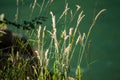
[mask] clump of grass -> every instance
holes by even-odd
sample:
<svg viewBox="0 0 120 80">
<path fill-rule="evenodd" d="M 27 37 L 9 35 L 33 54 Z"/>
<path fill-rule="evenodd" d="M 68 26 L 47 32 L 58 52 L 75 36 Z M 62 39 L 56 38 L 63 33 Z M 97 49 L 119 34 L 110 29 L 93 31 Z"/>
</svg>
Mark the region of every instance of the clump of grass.
<svg viewBox="0 0 120 80">
<path fill-rule="evenodd" d="M 82 75 L 81 70 L 81 64 L 83 57 L 83 56 L 85 53 L 86 45 L 87 45 L 90 34 L 93 27 L 101 13 L 102 13 L 107 9 L 103 9 L 99 12 L 98 13 L 93 20 L 93 21 L 89 29 L 87 34 L 85 33 L 80 33 L 79 28 L 80 24 L 82 20 L 85 16 L 82 10 L 79 14 L 80 8 L 79 4 L 75 6 L 77 7 L 75 13 L 72 12 L 72 8 L 71 10 L 68 6 L 68 3 L 66 3 L 65 9 L 58 19 L 57 21 L 56 18 L 55 13 L 54 15 L 52 11 L 50 11 L 51 18 L 51 22 L 52 30 L 48 30 L 46 29 L 47 25 L 43 26 L 44 25 L 36 25 L 37 28 L 38 26 L 37 33 L 35 39 L 31 39 L 32 43 L 36 44 L 36 51 L 38 61 L 37 62 L 32 68 L 31 75 L 28 76 L 26 72 L 26 67 L 29 67 L 29 62 L 31 59 L 20 60 L 20 62 L 17 62 L 16 65 L 13 65 L 12 63 L 12 67 L 8 65 L 7 72 L 4 72 L 0 71 L 1 76 L 2 75 L 5 75 L 5 78 L 2 78 L 7 80 L 12 79 L 25 79 L 32 80 L 30 79 L 45 80 L 81 80 Z M 80 50 L 78 53 L 78 65 L 76 65 L 76 72 L 72 74 L 75 74 L 74 78 L 71 78 L 69 72 L 70 74 L 70 66 L 72 58 L 75 53 L 76 47 L 78 47 L 79 44 Z M 57 28 L 58 26 L 57 24 L 61 22 L 64 19 L 65 24 L 63 29 L 62 29 L 59 33 Z M 32 14 L 34 10 L 36 5 L 38 5 L 39 4 L 35 0 L 32 7 Z M 45 7 L 45 0 L 43 0 L 43 2 L 41 5 L 40 9 L 40 13 L 42 12 L 43 8 L 44 5 Z M 73 21 L 74 23 L 75 17 L 77 17 L 76 24 L 71 27 L 70 26 L 70 25 Z M 52 0 L 47 2 L 46 6 L 52 2 L 53 2 Z M 68 15 L 70 18 L 69 20 L 67 17 Z M 34 35 L 32 32 L 31 35 Z M 47 39 L 49 40 L 47 43 Z M 29 69 L 28 74 L 31 69 L 30 70 Z M 14 59 L 14 58 L 15 57 L 11 58 Z M 34 30 L 33 31 L 34 33 Z"/>
<path fill-rule="evenodd" d="M 81 46 L 80 47 L 80 50 L 78 56 L 79 56 L 78 60 L 78 64 L 76 69 L 76 73 L 72 73 L 77 75 L 74 77 L 74 79 L 81 80 L 81 64 L 83 56 L 85 52 L 85 50 L 88 40 L 89 36 L 94 25 L 98 17 L 101 13 L 105 11 L 105 9 L 103 9 L 98 13 L 94 19 L 92 24 L 89 29 L 87 34 L 83 33 L 83 34 L 80 33 L 78 29 L 80 28 L 78 28 L 80 24 L 80 23 L 84 17 L 83 11 L 79 13 L 77 21 L 76 20 L 77 24 L 76 25 L 70 28 L 69 29 L 68 34 L 66 28 L 70 26 L 65 26 L 65 27 L 61 32 L 59 35 L 57 32 L 57 23 L 59 23 L 61 19 L 66 17 L 66 16 L 69 12 L 70 8 L 68 8 L 68 4 L 66 4 L 65 10 L 63 12 L 60 17 L 56 21 L 56 16 L 52 13 L 54 12 L 50 12 L 52 23 L 52 31 L 46 30 L 46 25 L 43 29 L 42 35 L 40 39 L 40 34 L 42 29 L 41 25 L 38 30 L 38 46 L 37 50 L 40 63 L 41 66 L 44 66 L 41 68 L 45 68 L 45 71 L 46 69 L 48 74 L 48 67 L 51 60 L 51 59 L 53 60 L 52 67 L 53 74 L 52 77 L 53 80 L 68 80 L 70 76 L 69 77 L 70 65 L 71 59 L 72 59 L 76 49 L 77 45 Z M 46 46 L 44 41 L 45 39 L 45 33 L 48 32 L 50 36 L 49 38 L 51 43 L 47 44 L 47 49 L 44 48 L 44 46 Z M 69 24 L 74 20 L 75 12 L 73 16 L 72 14 L 70 15 L 72 16 L 69 22 Z M 42 77 L 40 73 L 39 77 L 40 79 L 44 79 L 44 74 L 42 71 Z M 77 6 L 76 13 L 80 10 L 80 6 L 78 4 Z M 77 31 L 79 35 L 77 37 Z"/>
</svg>

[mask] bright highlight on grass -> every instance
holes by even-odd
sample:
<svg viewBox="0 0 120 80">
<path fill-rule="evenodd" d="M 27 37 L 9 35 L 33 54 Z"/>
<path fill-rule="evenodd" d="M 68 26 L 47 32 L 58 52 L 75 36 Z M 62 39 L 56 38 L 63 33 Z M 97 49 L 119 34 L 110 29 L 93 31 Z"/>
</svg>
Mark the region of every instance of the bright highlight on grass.
<svg viewBox="0 0 120 80">
<path fill-rule="evenodd" d="M 46 29 L 47 25 L 43 26 L 44 25 L 36 25 L 37 28 L 38 26 L 36 38 L 32 40 L 35 41 L 32 43 L 36 44 L 35 49 L 36 47 L 36 51 L 38 62 L 35 66 L 32 66 L 33 70 L 32 69 L 32 74 L 29 76 L 26 75 L 26 69 L 25 69 L 29 62 L 29 60 L 23 60 L 21 64 L 21 62 L 19 62 L 15 65 L 12 66 L 12 68 L 10 67 L 7 72 L 4 73 L 5 77 L 5 78 L 2 79 L 10 80 L 10 79 L 14 80 L 18 78 L 21 80 L 21 79 L 26 80 L 34 80 L 32 79 L 39 80 L 82 80 L 81 63 L 83 59 L 84 53 L 85 55 L 86 46 L 88 42 L 90 34 L 94 25 L 95 25 L 96 21 L 98 18 L 106 9 L 103 9 L 99 12 L 96 15 L 87 33 L 80 33 L 79 27 L 81 22 L 85 16 L 83 11 L 80 12 L 81 8 L 79 5 L 76 5 L 76 11 L 73 13 L 72 9 L 70 8 L 68 3 L 67 2 L 64 10 L 58 19 L 57 21 L 56 18 L 56 13 L 52 13 L 54 12 L 52 11 L 49 12 L 51 17 L 51 26 L 52 30 L 48 30 Z M 74 55 L 76 54 L 75 51 L 78 46 L 79 46 L 80 49 L 78 53 L 78 61 L 76 66 L 76 70 L 74 74 L 76 75 L 72 77 L 69 75 L 71 69 L 70 68 L 71 60 L 72 60 Z M 38 13 L 42 13 L 43 9 L 44 6 L 45 8 L 46 10 L 47 8 L 47 6 L 52 4 L 55 1 L 51 0 L 49 0 L 46 4 L 44 0 L 43 1 L 41 5 L 36 1 L 38 0 L 34 0 L 34 3 L 32 5 L 32 14 L 35 8 L 35 6 L 39 6 L 40 8 L 40 12 Z M 62 29 L 59 33 L 57 29 L 58 25 L 57 24 L 62 22 L 63 18 L 65 23 L 66 22 L 67 22 L 65 25 L 64 29 Z M 77 18 L 76 23 L 74 26 L 70 27 L 70 25 L 75 19 L 76 16 Z M 69 14 L 70 19 L 68 20 L 67 21 L 67 17 Z M 3 73 L 4 72 L 0 71 L 0 75 L 3 75 Z M 49 41 L 47 44 L 46 38 L 46 36 Z M 17 14 L 18 16 L 18 11 L 19 9 L 17 7 Z M 19 1 L 17 0 L 17 6 Z M 33 31 L 35 31 L 34 29 Z M 33 34 L 32 32 L 31 34 Z M 10 66 L 9 64 L 8 66 Z M 17 73 L 17 77 L 16 75 Z"/>
</svg>

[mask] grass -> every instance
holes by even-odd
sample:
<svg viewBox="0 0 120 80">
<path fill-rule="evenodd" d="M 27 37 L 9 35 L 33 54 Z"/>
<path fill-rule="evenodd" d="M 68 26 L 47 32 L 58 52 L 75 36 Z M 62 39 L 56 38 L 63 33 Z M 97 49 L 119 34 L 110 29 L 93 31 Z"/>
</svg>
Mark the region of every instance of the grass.
<svg viewBox="0 0 120 80">
<path fill-rule="evenodd" d="M 73 13 L 72 9 L 69 8 L 68 3 L 64 3 L 66 4 L 65 8 L 63 12 L 57 20 L 55 14 L 54 15 L 52 11 L 49 12 L 51 17 L 51 26 L 52 30 L 48 30 L 46 29 L 47 25 L 43 26 L 44 25 L 37 25 L 35 26 L 39 28 L 31 31 L 30 34 L 29 34 L 32 39 L 28 39 L 29 42 L 32 43 L 35 48 L 35 51 L 37 55 L 37 63 L 34 65 L 30 64 L 34 61 L 33 58 L 29 58 L 29 59 L 22 58 L 18 55 L 19 56 L 14 56 L 14 52 L 11 52 L 13 55 L 9 58 L 7 60 L 3 60 L 7 65 L 5 70 L 0 70 L 0 78 L 6 80 L 34 80 L 32 79 L 39 80 L 51 80 L 49 79 L 56 80 L 82 80 L 81 63 L 83 59 L 83 55 L 85 54 L 86 46 L 88 42 L 91 31 L 98 18 L 106 9 L 102 9 L 95 17 L 87 33 L 80 33 L 79 28 L 80 24 L 82 20 L 85 16 L 83 11 L 80 12 L 81 8 L 79 5 L 76 5 L 76 11 Z M 77 75 L 72 77 L 69 75 L 71 69 L 70 68 L 71 61 L 74 55 L 76 54 L 75 51 L 78 46 L 79 46 L 80 50 L 78 53 L 78 60 L 75 73 L 71 73 L 73 74 Z M 38 5 L 40 9 L 39 14 L 41 14 L 43 10 L 43 7 L 47 7 L 44 9 L 47 9 L 48 5 L 51 5 L 53 1 L 54 0 L 50 0 L 46 3 L 45 4 L 45 0 L 43 0 L 42 4 L 37 3 L 37 0 L 34 0 L 34 2 L 32 5 L 31 16 L 34 11 L 36 5 Z M 61 31 L 58 31 L 57 26 L 58 23 L 62 23 L 63 20 L 64 22 L 64 29 L 61 29 Z M 17 20 L 19 12 L 19 10 L 17 6 L 16 18 Z M 76 24 L 71 27 L 69 27 L 75 20 L 76 20 Z M 17 4 L 18 6 L 19 1 L 17 0 Z M 33 33 L 36 31 L 37 30 L 37 33 Z M 75 17 L 77 17 L 77 21 L 75 18 Z M 32 37 L 32 36 L 36 36 L 33 38 Z M 11 62 L 12 60 L 12 64 Z"/>
</svg>

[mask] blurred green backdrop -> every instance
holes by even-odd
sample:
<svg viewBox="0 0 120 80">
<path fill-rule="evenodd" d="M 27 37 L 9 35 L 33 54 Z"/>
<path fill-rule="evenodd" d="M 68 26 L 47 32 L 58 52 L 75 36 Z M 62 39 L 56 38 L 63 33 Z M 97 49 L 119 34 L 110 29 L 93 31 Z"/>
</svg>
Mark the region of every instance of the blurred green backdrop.
<svg viewBox="0 0 120 80">
<path fill-rule="evenodd" d="M 90 38 L 91 44 L 87 57 L 87 61 L 92 64 L 87 65 L 83 63 L 86 61 L 86 58 L 83 62 L 82 68 L 83 70 L 83 80 L 120 80 L 120 41 L 120 25 L 119 27 L 120 19 L 120 9 L 119 11 L 120 5 L 120 0 L 68 0 L 69 6 L 70 8 L 74 10 L 76 9 L 75 5 L 77 4 L 81 6 L 81 10 L 83 10 L 85 15 L 85 17 L 80 25 L 80 31 L 83 32 L 87 32 L 94 17 L 97 13 L 99 11 L 104 8 L 108 10 L 102 14 L 103 15 L 99 17 L 96 24 L 93 29 Z M 12 21 L 14 21 L 17 7 L 16 2 L 18 0 L 1 0 L 0 3 L 0 14 L 3 13 L 5 14 L 5 17 Z M 19 11 L 18 16 L 19 14 L 18 21 L 21 22 L 22 20 L 26 20 L 30 19 L 30 14 L 32 10 L 29 8 L 31 3 L 35 1 L 33 0 L 19 0 L 19 4 L 18 7 Z M 64 9 L 65 5 L 65 1 L 63 0 L 54 0 L 51 7 L 48 8 L 43 10 L 44 12 L 40 14 L 44 16 L 48 16 L 48 20 L 50 20 L 49 16 L 49 12 L 51 9 L 56 16 L 60 16 L 60 15 Z M 33 13 L 33 16 L 31 17 L 38 16 L 39 14 L 39 9 L 40 8 L 36 7 Z M 41 5 L 42 1 L 43 0 L 37 0 Z M 45 22 L 49 27 L 52 24 Z M 75 64 L 73 64 L 73 73 Z M 76 62 L 76 60 L 75 60 L 72 62 Z M 11 27 L 10 27 L 11 29 L 13 28 Z"/>
</svg>

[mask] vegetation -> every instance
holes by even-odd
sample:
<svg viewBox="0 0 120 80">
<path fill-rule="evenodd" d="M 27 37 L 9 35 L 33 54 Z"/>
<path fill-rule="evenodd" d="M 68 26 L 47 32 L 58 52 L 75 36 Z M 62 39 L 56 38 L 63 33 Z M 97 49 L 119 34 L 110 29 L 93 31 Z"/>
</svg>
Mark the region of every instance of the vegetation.
<svg viewBox="0 0 120 80">
<path fill-rule="evenodd" d="M 11 51 L 11 56 L 7 58 L 4 59 L 0 57 L 1 60 L 0 61 L 4 61 L 3 64 L 4 62 L 6 66 L 1 69 L 0 72 L 0 79 L 5 80 L 49 80 L 81 80 L 82 75 L 81 68 L 81 64 L 83 57 L 83 56 L 85 53 L 86 46 L 88 42 L 89 36 L 93 27 L 101 13 L 102 13 L 106 10 L 104 9 L 103 9 L 99 12 L 98 13 L 93 20 L 93 21 L 87 33 L 80 33 L 79 28 L 79 26 L 82 20 L 85 16 L 82 10 L 80 13 L 80 6 L 78 5 L 76 5 L 76 10 L 74 13 L 69 7 L 67 3 L 66 4 L 65 8 L 63 12 L 57 20 L 55 14 L 54 15 L 52 11 L 50 11 L 51 21 L 51 26 L 52 30 L 48 30 L 46 29 L 47 25 L 43 26 L 42 24 L 37 24 L 36 22 L 31 26 L 30 24 L 29 26 L 32 30 L 30 34 L 31 36 L 36 35 L 36 36 L 31 39 L 28 39 L 28 43 L 33 44 L 33 47 L 35 50 L 37 60 L 31 57 L 29 58 L 25 58 L 20 55 L 19 55 L 22 50 L 16 53 L 18 54 L 14 55 L 14 51 Z M 78 46 L 79 46 L 80 50 L 77 54 L 78 54 L 78 65 L 76 65 L 76 70 L 74 74 L 77 76 L 72 76 L 75 78 L 70 77 L 70 65 L 74 54 L 76 54 L 75 51 Z M 44 0 L 40 7 L 40 13 L 42 12 L 43 8 L 43 6 L 46 6 L 52 4 L 52 2 L 54 1 L 50 0 L 45 4 Z M 57 24 L 62 22 L 63 20 L 64 22 L 64 28 L 59 31 L 58 32 L 57 25 Z M 34 1 L 32 8 L 32 12 L 34 11 L 36 3 L 37 4 L 36 0 Z M 76 20 L 76 24 L 71 27 L 69 26 Z M 32 21 L 29 23 L 33 23 L 33 19 Z M 5 22 L 1 22 L 5 24 L 7 23 Z M 8 25 L 11 24 L 11 22 L 9 22 Z M 37 29 L 37 33 L 33 33 L 36 31 Z M 77 21 L 75 18 L 75 17 L 77 17 Z M 24 27 L 25 26 L 19 25 L 20 26 Z M 28 27 L 24 28 L 26 29 L 27 28 L 28 30 Z M 3 27 L 2 23 L 1 26 Z M 18 15 L 18 14 L 19 13 L 15 14 Z"/>
</svg>

